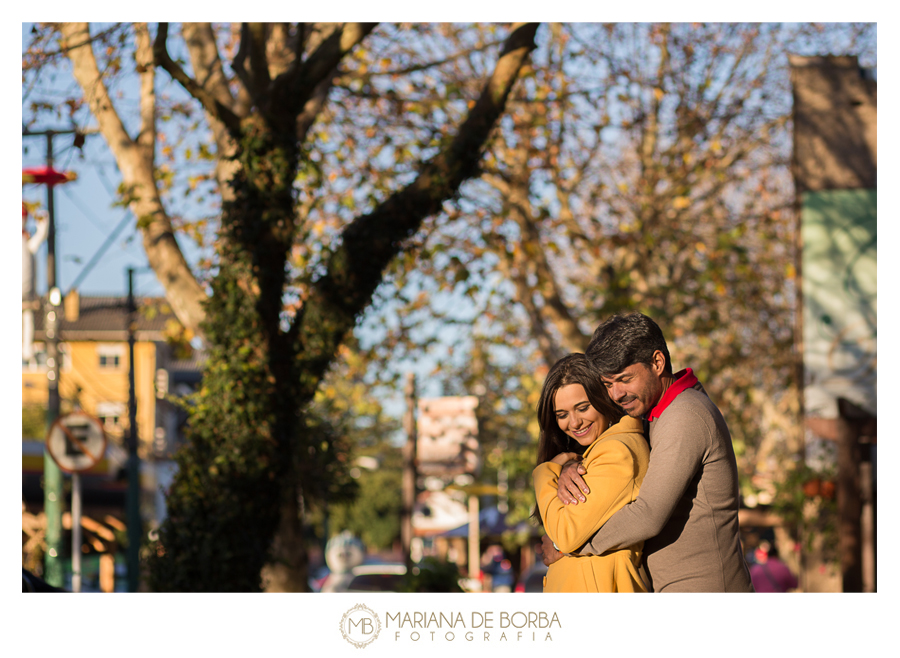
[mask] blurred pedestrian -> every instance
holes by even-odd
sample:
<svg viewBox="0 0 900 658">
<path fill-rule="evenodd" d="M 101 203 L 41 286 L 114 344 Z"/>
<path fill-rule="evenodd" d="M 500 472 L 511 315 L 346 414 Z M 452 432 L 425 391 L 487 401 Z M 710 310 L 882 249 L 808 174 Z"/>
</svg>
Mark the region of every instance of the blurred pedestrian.
<svg viewBox="0 0 900 658">
<path fill-rule="evenodd" d="M 787 565 L 780 560 L 779 554 L 776 546 L 764 540 L 755 552 L 756 562 L 750 566 L 750 573 L 753 586 L 756 592 L 767 593 L 783 593 L 798 588 L 798 581 Z"/>
</svg>

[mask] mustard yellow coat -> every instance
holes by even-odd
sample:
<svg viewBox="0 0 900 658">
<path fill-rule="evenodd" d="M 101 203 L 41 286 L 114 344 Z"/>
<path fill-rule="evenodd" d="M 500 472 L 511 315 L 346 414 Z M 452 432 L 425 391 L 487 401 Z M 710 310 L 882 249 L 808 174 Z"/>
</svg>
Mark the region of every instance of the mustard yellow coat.
<svg viewBox="0 0 900 658">
<path fill-rule="evenodd" d="M 565 505 L 557 498 L 557 482 L 562 467 L 550 462 L 542 463 L 533 472 L 537 502 L 546 533 L 562 553 L 574 552 L 587 542 L 598 529 L 619 509 L 636 499 L 649 463 L 649 447 L 642 433 L 642 422 L 625 415 L 620 422 L 610 427 L 588 447 L 583 456 L 583 464 L 588 472 L 583 477 L 590 490 L 585 502 L 574 505 Z M 639 573 L 643 542 L 631 547 L 596 556 L 565 556 L 550 566 L 544 581 L 544 592 L 647 592 Z"/>
</svg>

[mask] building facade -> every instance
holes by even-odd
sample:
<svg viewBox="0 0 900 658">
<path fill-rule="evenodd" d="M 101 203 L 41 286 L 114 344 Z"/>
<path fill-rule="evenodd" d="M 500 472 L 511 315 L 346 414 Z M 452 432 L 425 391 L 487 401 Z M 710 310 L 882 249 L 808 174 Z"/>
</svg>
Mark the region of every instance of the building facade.
<svg viewBox="0 0 900 658">
<path fill-rule="evenodd" d="M 126 470 L 130 396 L 129 325 L 133 319 L 135 412 L 142 498 L 140 511 L 146 528 L 156 527 L 166 512 L 162 490 L 171 480 L 174 470 L 172 454 L 182 440 L 187 414 L 175 399 L 195 391 L 201 379 L 201 356 L 185 342 L 182 328 L 163 298 L 135 299 L 136 311 L 130 316 L 126 297 L 84 296 L 72 292 L 65 301 L 59 331 L 59 391 L 62 415 L 78 408 L 102 421 L 108 439 L 105 457 L 81 476 L 85 564 L 107 564 L 101 569 L 99 590 L 112 591 L 112 562 L 118 563 L 119 539 L 125 526 Z M 31 350 L 23 350 L 22 371 L 23 439 L 23 564 L 37 563 L 40 541 L 43 495 L 42 484 L 48 396 L 48 374 L 42 313 L 34 313 L 34 342 Z M 71 516 L 64 514 L 63 527 L 71 531 Z M 67 499 L 71 494 L 71 486 L 66 486 Z"/>
</svg>

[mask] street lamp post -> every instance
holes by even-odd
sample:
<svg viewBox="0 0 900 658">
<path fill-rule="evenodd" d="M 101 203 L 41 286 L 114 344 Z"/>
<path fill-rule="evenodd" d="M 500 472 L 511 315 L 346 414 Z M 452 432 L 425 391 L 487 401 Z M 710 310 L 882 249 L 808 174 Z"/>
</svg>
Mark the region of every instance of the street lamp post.
<svg viewBox="0 0 900 658">
<path fill-rule="evenodd" d="M 76 134 L 77 130 L 51 130 L 34 132 L 25 130 L 22 136 L 43 136 L 46 140 L 46 168 L 43 176 L 37 175 L 30 181 L 47 185 L 48 226 L 47 243 L 47 295 L 44 306 L 44 321 L 48 387 L 48 402 L 46 420 L 48 431 L 60 414 L 59 375 L 59 308 L 62 301 L 56 278 L 56 243 L 54 201 L 54 186 L 66 182 L 72 178 L 53 170 L 53 136 L 60 134 Z M 62 518 L 64 499 L 62 472 L 45 450 L 44 459 L 44 509 L 47 520 L 46 539 L 48 550 L 45 560 L 45 581 L 54 586 L 62 588 L 64 579 L 62 557 L 63 550 L 62 531 Z"/>
<path fill-rule="evenodd" d="M 127 272 L 128 290 L 127 311 L 129 370 L 129 403 L 128 407 L 129 419 L 129 427 L 127 471 L 128 485 L 126 500 L 126 511 L 128 534 L 127 560 L 128 588 L 130 592 L 135 592 L 139 589 L 140 572 L 140 561 L 139 557 L 140 543 L 143 535 L 140 511 L 140 465 L 138 451 L 138 435 L 135 378 L 135 333 L 136 327 L 134 291 L 134 268 L 128 267 Z"/>
<path fill-rule="evenodd" d="M 415 413 L 416 399 L 415 375 L 408 372 L 405 390 L 405 396 L 407 408 L 404 420 L 404 426 L 407 436 L 407 440 L 403 450 L 402 508 L 401 517 L 401 544 L 407 570 L 411 571 L 413 565 L 412 550 L 412 543 L 413 533 L 412 520 L 416 497 L 416 486 L 417 474 L 416 459 L 417 453 L 416 446 L 417 438 Z"/>
</svg>

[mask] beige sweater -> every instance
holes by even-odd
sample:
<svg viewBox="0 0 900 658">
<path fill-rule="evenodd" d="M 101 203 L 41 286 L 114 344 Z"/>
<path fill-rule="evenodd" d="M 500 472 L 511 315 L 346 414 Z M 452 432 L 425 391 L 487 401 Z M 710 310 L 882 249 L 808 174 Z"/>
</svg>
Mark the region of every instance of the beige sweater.
<svg viewBox="0 0 900 658">
<path fill-rule="evenodd" d="M 722 415 L 699 383 L 678 395 L 656 420 L 650 422 L 649 440 L 651 448 L 649 467 L 637 499 L 617 512 L 579 553 L 597 555 L 643 541 L 647 567 L 655 592 L 752 592 L 749 571 L 742 554 L 739 538 L 738 513 L 738 478 L 736 462 L 729 431 Z"/>
</svg>

